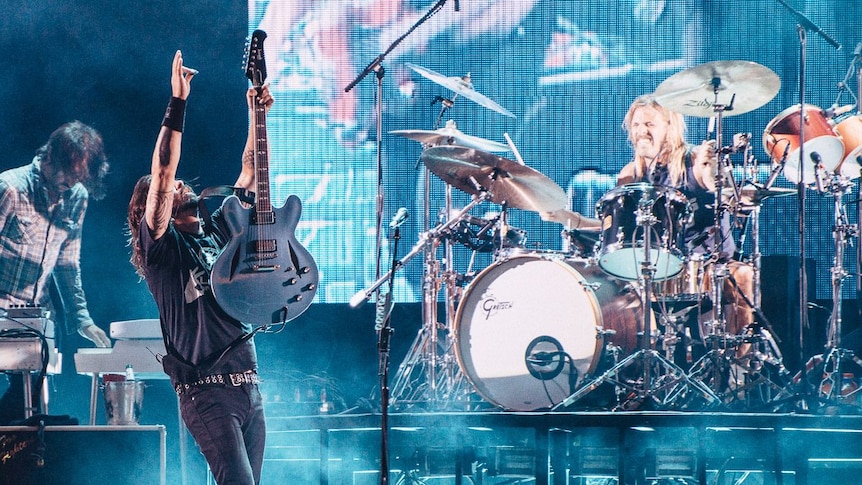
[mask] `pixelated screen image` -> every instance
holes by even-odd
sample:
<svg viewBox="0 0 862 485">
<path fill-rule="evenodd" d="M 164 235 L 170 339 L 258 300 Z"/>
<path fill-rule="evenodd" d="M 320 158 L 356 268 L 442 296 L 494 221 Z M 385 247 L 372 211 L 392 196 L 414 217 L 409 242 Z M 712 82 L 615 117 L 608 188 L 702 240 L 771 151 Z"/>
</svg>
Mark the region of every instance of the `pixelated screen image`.
<svg viewBox="0 0 862 485">
<path fill-rule="evenodd" d="M 274 0 L 249 2 L 250 31 L 261 28 L 267 35 L 264 48 L 269 83 L 277 100 L 268 117 L 272 195 L 275 204 L 296 193 L 305 204 L 297 236 L 318 262 L 321 280 L 318 302 L 343 303 L 381 282 L 397 259 L 400 265 L 393 275 L 396 301 L 421 301 L 424 290 L 439 296 L 444 290 L 458 292 L 503 254 L 537 253 L 590 254 L 596 241 L 540 214 L 541 199 L 565 193 L 567 209 L 593 218 L 601 196 L 614 186 L 616 172 L 631 159 L 631 149 L 621 124 L 630 101 L 652 91 L 670 76 L 703 63 L 722 60 L 754 61 L 781 76 L 781 92 L 755 110 L 723 119 L 722 134 L 728 141 L 738 132 L 752 135 L 747 159 L 736 153 L 731 160 L 737 180 L 765 181 L 773 164 L 761 141 L 765 128 L 796 102 L 798 53 L 793 18 L 775 15 L 774 1 L 723 1 L 731 8 L 745 8 L 746 16 L 726 19 L 710 2 L 659 0 L 463 0 L 459 2 L 431 0 Z M 533 201 L 519 201 L 510 206 L 476 198 L 482 193 L 463 180 L 446 184 L 447 161 L 424 154 L 425 147 L 454 144 L 470 148 L 456 153 L 467 166 L 498 157 L 527 167 L 513 184 L 528 183 Z M 751 217 L 740 219 L 734 233 L 745 260 L 758 244 L 761 254 L 795 256 L 799 248 L 796 199 L 783 196 L 762 202 L 759 233 L 753 235 Z M 809 199 L 808 257 L 817 260 L 818 298 L 830 298 L 832 198 L 817 193 Z M 842 74 L 845 61 L 834 57 L 812 68 L 810 103 L 828 106 L 835 94 L 831 79 Z M 689 144 L 716 138 L 715 119 L 686 116 Z M 390 221 L 401 207 L 408 213 L 396 243 Z M 782 175 L 774 186 L 788 188 L 795 186 Z M 815 53 L 833 56 L 824 46 L 814 46 Z M 853 250 L 848 250 L 848 267 L 855 265 Z"/>
</svg>

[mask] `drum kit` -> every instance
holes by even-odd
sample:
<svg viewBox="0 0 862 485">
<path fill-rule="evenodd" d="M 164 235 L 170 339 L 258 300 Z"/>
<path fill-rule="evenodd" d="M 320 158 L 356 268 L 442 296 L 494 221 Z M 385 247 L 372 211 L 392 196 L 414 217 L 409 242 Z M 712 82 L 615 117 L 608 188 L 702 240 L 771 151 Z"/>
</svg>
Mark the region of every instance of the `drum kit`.
<svg viewBox="0 0 862 485">
<path fill-rule="evenodd" d="M 715 238 L 723 238 L 721 221 L 727 213 L 750 222 L 753 252 L 741 262 L 753 272 L 753 295 L 741 295 L 754 315 L 754 323 L 732 332 L 725 323 L 726 288 L 737 285 L 726 264 L 717 254 L 690 254 L 682 238 L 693 210 L 687 197 L 676 189 L 644 183 L 622 185 L 608 191 L 596 204 L 596 218 L 573 211 L 569 197 L 553 180 L 526 165 L 508 135 L 504 144 L 462 133 L 451 120 L 442 128 L 436 127 L 458 95 L 505 116 L 515 115 L 474 89 L 469 77 L 449 77 L 410 63 L 416 73 L 454 93 L 443 105 L 433 130 L 397 130 L 389 133 L 422 143 L 421 163 L 425 164 L 425 228 L 415 246 L 393 269 L 424 253 L 423 325 L 396 374 L 389 404 L 399 409 L 420 405 L 430 410 L 451 409 L 473 410 L 488 405 L 512 411 L 561 410 L 575 407 L 623 410 L 647 408 L 676 410 L 765 407 L 794 393 L 772 328 L 760 310 L 759 210 L 764 200 L 796 194 L 797 190 L 772 187 L 781 171 L 790 182 L 800 183 L 802 142 L 817 170 L 805 170 L 804 184 L 835 197 L 833 290 L 839 311 L 844 250 L 857 228 L 847 220 L 841 200 L 859 176 L 862 163 L 862 118 L 857 115 L 831 120 L 817 106 L 791 107 L 774 118 L 765 129 L 762 143 L 774 166 L 766 182 L 761 184 L 748 133 L 735 136 L 731 147 L 722 146 L 722 118 L 754 111 L 769 102 L 781 88 L 778 76 L 766 67 L 748 61 L 719 61 L 691 67 L 664 80 L 653 94 L 663 106 L 686 115 L 716 120 Z M 508 225 L 506 215 L 509 208 L 535 212 L 545 221 L 563 225 L 564 251 L 530 250 L 519 243 L 525 232 Z M 469 277 L 453 269 L 452 247 L 461 244 L 474 251 L 494 251 L 493 263 Z M 429 186 L 434 175 L 446 185 L 446 216 L 431 228 Z M 850 352 L 840 348 L 840 310 L 830 321 L 829 347 L 844 360 Z M 488 202 L 503 208 L 493 220 L 472 216 L 470 210 Z M 460 211 L 451 208 L 453 188 L 472 197 Z M 742 154 L 744 181 L 735 182 L 731 155 Z M 388 273 L 359 294 L 366 298 L 392 275 Z M 438 321 L 441 289 L 444 321 Z M 515 160 L 492 154 L 512 151 Z"/>
</svg>

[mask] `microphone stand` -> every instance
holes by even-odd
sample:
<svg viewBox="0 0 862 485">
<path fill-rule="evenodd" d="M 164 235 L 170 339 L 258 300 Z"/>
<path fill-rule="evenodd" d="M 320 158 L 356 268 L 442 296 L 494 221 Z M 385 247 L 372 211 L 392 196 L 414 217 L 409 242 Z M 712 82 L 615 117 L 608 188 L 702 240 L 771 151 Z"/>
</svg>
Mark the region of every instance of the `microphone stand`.
<svg viewBox="0 0 862 485">
<path fill-rule="evenodd" d="M 385 73 L 382 63 L 388 54 L 396 48 L 407 36 L 441 9 L 447 0 L 438 0 L 435 5 L 401 36 L 394 40 L 390 46 L 367 65 L 358 76 L 345 87 L 344 91 L 349 92 L 371 72 L 376 72 L 377 84 L 376 122 L 377 170 L 376 222 L 376 231 L 375 252 L 376 256 L 375 269 L 375 278 L 379 278 L 381 270 L 382 236 L 383 204 L 384 199 L 382 157 L 382 110 L 383 80 Z"/>
<path fill-rule="evenodd" d="M 798 21 L 797 28 L 800 50 L 798 87 L 800 108 L 799 117 L 799 179 L 797 185 L 799 251 L 800 258 L 799 265 L 799 295 L 798 310 L 799 314 L 798 341 L 798 360 L 804 371 L 805 353 L 805 331 L 809 329 L 809 325 L 807 309 L 808 297 L 807 285 L 808 286 L 805 255 L 805 205 L 806 187 L 804 174 L 805 170 L 805 92 L 807 42 L 806 34 L 809 30 L 818 34 L 836 49 L 840 49 L 841 45 L 824 32 L 803 14 L 789 6 L 784 0 L 778 0 Z M 817 166 L 812 168 L 817 171 Z"/>
<path fill-rule="evenodd" d="M 381 398 L 381 442 L 380 481 L 381 485 L 388 485 L 389 481 L 388 422 L 389 398 L 389 385 L 388 387 L 390 348 L 390 338 L 393 332 L 390 323 L 393 305 L 394 281 L 395 270 L 398 266 L 397 249 L 400 238 L 400 226 L 396 224 L 394 231 L 391 269 L 389 273 L 389 291 L 386 293 L 382 316 L 378 325 L 378 338 L 379 368 L 378 373 Z"/>
</svg>

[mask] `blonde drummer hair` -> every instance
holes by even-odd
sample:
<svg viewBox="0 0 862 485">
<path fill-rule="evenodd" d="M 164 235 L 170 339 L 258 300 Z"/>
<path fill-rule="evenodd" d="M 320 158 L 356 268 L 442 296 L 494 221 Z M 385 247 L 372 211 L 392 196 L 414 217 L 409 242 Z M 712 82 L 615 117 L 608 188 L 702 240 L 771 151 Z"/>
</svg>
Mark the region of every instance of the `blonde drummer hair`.
<svg viewBox="0 0 862 485">
<path fill-rule="evenodd" d="M 623 126 L 627 133 L 630 144 L 635 145 L 634 135 L 630 129 L 633 116 L 637 110 L 648 107 L 656 110 L 663 114 L 668 121 L 667 137 L 660 158 L 667 161 L 668 172 L 672 185 L 676 186 L 685 182 L 686 176 L 685 162 L 688 149 L 685 139 L 687 127 L 682 114 L 670 110 L 661 105 L 653 95 L 644 95 L 635 99 L 630 106 L 624 119 Z M 635 173 L 636 179 L 640 180 L 644 178 L 646 161 L 635 153 Z"/>
</svg>

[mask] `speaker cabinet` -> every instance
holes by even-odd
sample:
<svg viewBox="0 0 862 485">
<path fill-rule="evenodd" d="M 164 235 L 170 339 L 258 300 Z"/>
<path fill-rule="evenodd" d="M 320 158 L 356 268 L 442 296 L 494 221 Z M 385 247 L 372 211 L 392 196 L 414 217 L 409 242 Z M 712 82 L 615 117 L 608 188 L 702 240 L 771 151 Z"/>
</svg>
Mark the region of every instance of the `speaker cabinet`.
<svg viewBox="0 0 862 485">
<path fill-rule="evenodd" d="M 157 484 L 166 485 L 166 433 L 164 425 L 151 426 L 47 426 L 42 428 L 18 426 L 0 427 L 0 485 L 26 485 L 107 484 L 118 485 Z"/>
</svg>

